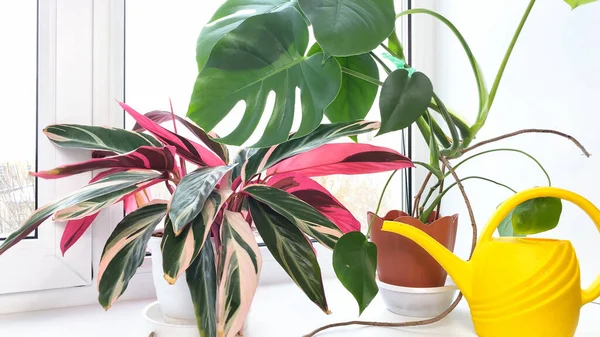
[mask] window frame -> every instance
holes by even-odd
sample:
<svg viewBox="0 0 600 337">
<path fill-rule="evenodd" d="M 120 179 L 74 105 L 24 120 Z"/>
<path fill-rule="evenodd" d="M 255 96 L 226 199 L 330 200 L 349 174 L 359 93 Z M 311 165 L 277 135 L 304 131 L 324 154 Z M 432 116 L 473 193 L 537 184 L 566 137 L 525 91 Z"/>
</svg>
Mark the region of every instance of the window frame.
<svg viewBox="0 0 600 337">
<path fill-rule="evenodd" d="M 114 101 L 124 99 L 125 77 L 125 0 L 38 0 L 39 21 L 38 64 L 39 77 L 38 92 L 38 165 L 41 170 L 89 158 L 89 152 L 58 149 L 47 140 L 41 129 L 51 123 L 75 123 L 102 126 L 125 127 L 125 113 Z M 92 304 L 97 302 L 98 294 L 95 277 L 104 245 L 111 232 L 123 216 L 123 206 L 119 204 L 102 211 L 91 228 L 82 237 L 63 258 L 58 247 L 65 224 L 46 222 L 39 228 L 41 241 L 23 240 L 0 258 L 0 269 L 11 272 L 11 278 L 0 278 L 0 314 Z M 38 180 L 38 205 L 43 205 L 87 183 L 92 174 L 83 174 L 58 181 Z M 155 294 L 151 269 L 151 257 L 147 256 L 120 300 L 152 298 Z M 263 268 L 259 285 L 287 282 L 289 278 L 266 247 L 262 246 L 260 250 L 263 257 Z M 331 261 L 331 251 L 318 244 L 314 244 L 324 278 L 335 277 Z M 404 16 L 396 24 L 402 28 L 403 41 L 407 41 L 409 20 Z M 401 10 L 409 8 L 410 0 L 401 0 Z"/>
</svg>

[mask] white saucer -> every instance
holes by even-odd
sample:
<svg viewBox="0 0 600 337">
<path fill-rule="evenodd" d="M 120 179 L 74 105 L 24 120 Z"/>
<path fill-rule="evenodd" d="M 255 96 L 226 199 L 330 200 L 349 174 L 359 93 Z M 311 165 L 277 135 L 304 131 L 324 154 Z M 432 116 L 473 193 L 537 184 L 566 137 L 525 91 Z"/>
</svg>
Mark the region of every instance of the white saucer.
<svg viewBox="0 0 600 337">
<path fill-rule="evenodd" d="M 428 288 L 414 288 L 397 286 L 385 283 L 381 281 L 377 278 L 377 283 L 383 300 L 387 308 L 392 312 L 403 316 L 423 318 L 432 318 L 444 312 L 451 304 L 457 294 L 458 289 L 452 280 L 448 278 L 445 286 Z"/>
<path fill-rule="evenodd" d="M 156 337 L 199 337 L 199 333 L 195 323 L 189 324 L 191 322 L 166 322 L 161 311 L 158 300 L 155 302 L 150 304 L 143 309 L 143 314 L 146 324 L 146 330 L 149 335 L 153 331 Z"/>
</svg>

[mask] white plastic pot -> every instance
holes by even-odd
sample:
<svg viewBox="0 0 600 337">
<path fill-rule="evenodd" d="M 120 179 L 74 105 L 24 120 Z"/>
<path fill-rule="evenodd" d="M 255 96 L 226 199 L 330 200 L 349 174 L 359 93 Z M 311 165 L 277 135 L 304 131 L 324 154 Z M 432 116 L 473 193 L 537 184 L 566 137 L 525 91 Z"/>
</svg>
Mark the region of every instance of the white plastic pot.
<svg viewBox="0 0 600 337">
<path fill-rule="evenodd" d="M 193 303 L 191 297 L 186 280 L 184 276 L 180 277 L 174 285 L 170 285 L 164 278 L 163 265 L 163 260 L 160 247 L 162 238 L 152 237 L 149 242 L 148 246 L 152 254 L 152 265 L 153 279 L 157 297 L 163 317 L 165 323 L 179 325 L 196 325 L 196 321 Z"/>
</svg>

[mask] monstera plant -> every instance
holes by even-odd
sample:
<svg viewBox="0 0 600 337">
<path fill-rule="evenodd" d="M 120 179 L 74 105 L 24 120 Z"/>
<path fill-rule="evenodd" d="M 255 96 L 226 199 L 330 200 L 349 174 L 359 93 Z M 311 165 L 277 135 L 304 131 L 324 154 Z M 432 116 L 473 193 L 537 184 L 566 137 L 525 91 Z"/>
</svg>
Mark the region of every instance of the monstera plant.
<svg viewBox="0 0 600 337">
<path fill-rule="evenodd" d="M 461 158 L 464 154 L 492 142 L 521 134 L 534 132 L 555 134 L 573 140 L 587 156 L 584 147 L 571 137 L 557 131 L 536 129 L 520 130 L 472 145 L 478 133 L 485 124 L 494 102 L 505 69 L 523 27 L 535 3 L 530 0 L 521 19 L 490 88 L 485 83 L 482 72 L 466 40 L 453 23 L 437 12 L 422 8 L 411 9 L 396 14 L 393 0 L 228 0 L 222 5 L 203 29 L 197 42 L 198 73 L 187 116 L 204 129 L 211 130 L 230 113 L 239 102 L 245 102 L 245 111 L 236 128 L 218 141 L 237 145 L 245 143 L 255 131 L 263 114 L 271 114 L 264 132 L 254 147 L 272 146 L 287 140 L 295 116 L 302 120 L 292 139 L 300 139 L 319 127 L 324 116 L 332 122 L 346 122 L 364 119 L 373 106 L 379 92 L 380 135 L 415 126 L 429 145 L 430 161 L 414 163 L 428 171 L 427 178 L 416 197 L 415 204 L 408 207 L 407 212 L 426 220 L 440 202 L 449 188 L 463 185 L 452 168 L 451 161 Z M 395 20 L 406 15 L 431 15 L 453 32 L 464 50 L 477 86 L 478 107 L 474 122 L 470 123 L 444 104 L 427 75 L 408 65 L 395 29 Z M 377 292 L 375 273 L 376 249 L 364 234 L 353 232 L 341 238 L 334 250 L 334 266 L 343 284 L 353 293 L 362 311 Z M 559 199 L 543 198 L 530 201 L 516 209 L 504 222 L 503 235 L 522 234 L 539 233 L 550 229 L 558 223 L 562 207 Z M 439 180 L 421 205 L 421 196 L 431 176 Z M 444 181 L 451 173 L 458 181 L 444 189 Z M 573 8 L 592 1 L 565 0 Z M 275 93 L 274 106 L 267 112 L 267 97 Z M 510 151 L 533 157 L 517 149 L 494 149 L 485 152 Z M 523 228 L 523 218 L 533 219 L 534 228 Z M 506 186 L 487 178 L 476 176 L 461 179 L 479 179 Z M 311 34 L 316 43 L 309 47 Z M 477 153 L 461 162 L 481 155 Z M 440 194 L 432 198 L 438 187 Z M 297 98 L 301 104 L 297 109 Z"/>
<path fill-rule="evenodd" d="M 100 304 L 107 309 L 119 298 L 145 257 L 147 244 L 157 225 L 164 220 L 164 232 L 161 245 L 163 260 L 164 278 L 172 284 L 185 274 L 197 315 L 198 327 L 202 336 L 234 336 L 241 330 L 257 286 L 261 267 L 261 256 L 251 226 L 255 226 L 269 251 L 307 296 L 325 312 L 329 312 L 312 240 L 332 249 L 343 233 L 360 230 L 360 224 L 345 207 L 311 177 L 333 174 L 352 174 L 380 172 L 412 167 L 411 160 L 390 149 L 365 144 L 345 143 L 326 144 L 333 140 L 376 130 L 380 123 L 360 121 L 321 125 L 307 135 L 291 139 L 274 146 L 257 150 L 244 150 L 230 162 L 227 148 L 214 140 L 196 124 L 168 112 L 156 111 L 143 115 L 122 103 L 122 107 L 137 121 L 134 131 L 120 129 L 69 124 L 48 126 L 44 131 L 50 141 L 61 147 L 94 150 L 94 158 L 84 162 L 66 165 L 32 174 L 42 179 L 57 179 L 80 173 L 100 170 L 88 185 L 57 201 L 39 208 L 26 221 L 20 229 L 10 235 L 0 246 L 0 255 L 24 238 L 52 215 L 55 221 L 68 221 L 61 242 L 61 249 L 64 254 L 89 227 L 101 210 L 123 200 L 128 214 L 117 225 L 104 247 L 97 276 Z M 196 141 L 185 138 L 158 124 L 176 119 L 197 137 Z M 147 189 L 155 184 L 165 184 L 173 196 L 169 200 L 150 199 Z M 196 168 L 188 173 L 188 166 Z"/>
</svg>

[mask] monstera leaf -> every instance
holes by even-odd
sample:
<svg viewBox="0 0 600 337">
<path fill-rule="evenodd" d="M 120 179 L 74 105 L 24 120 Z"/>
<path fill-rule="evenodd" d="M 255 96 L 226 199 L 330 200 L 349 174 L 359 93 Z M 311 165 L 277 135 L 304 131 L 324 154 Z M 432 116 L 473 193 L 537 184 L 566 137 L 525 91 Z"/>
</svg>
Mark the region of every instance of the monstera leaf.
<svg viewBox="0 0 600 337">
<path fill-rule="evenodd" d="M 298 87 L 301 92 L 302 119 L 299 129 L 295 134 L 296 138 L 306 135 L 318 127 L 322 120 L 324 110 L 337 96 L 341 83 L 341 71 L 338 62 L 333 58 L 324 59 L 322 53 L 307 57 L 303 56 L 307 49 L 309 36 L 307 24 L 301 14 L 293 7 L 288 7 L 282 10 L 250 17 L 218 41 L 215 45 L 205 65 L 197 77 L 187 115 L 193 121 L 205 130 L 211 130 L 241 101 L 245 101 L 245 112 L 237 127 L 228 135 L 218 140 L 227 144 L 241 145 L 249 138 L 256 128 L 264 112 L 269 92 L 275 92 L 275 101 L 272 113 L 262 137 L 255 146 L 260 147 L 272 146 L 287 140 L 293 123 L 296 93 Z"/>
<path fill-rule="evenodd" d="M 393 0 L 299 0 L 300 7 L 309 19 L 313 26 L 315 38 L 327 54 L 338 56 L 347 56 L 365 53 L 374 49 L 394 31 L 395 13 Z"/>
<path fill-rule="evenodd" d="M 254 16 L 283 9 L 290 5 L 294 5 L 296 1 L 284 0 L 228 0 L 216 11 L 207 25 L 203 28 L 197 41 L 196 54 L 198 69 L 202 70 L 207 61 L 212 50 L 216 43 L 227 34 L 236 28 L 247 19 Z"/>
</svg>

